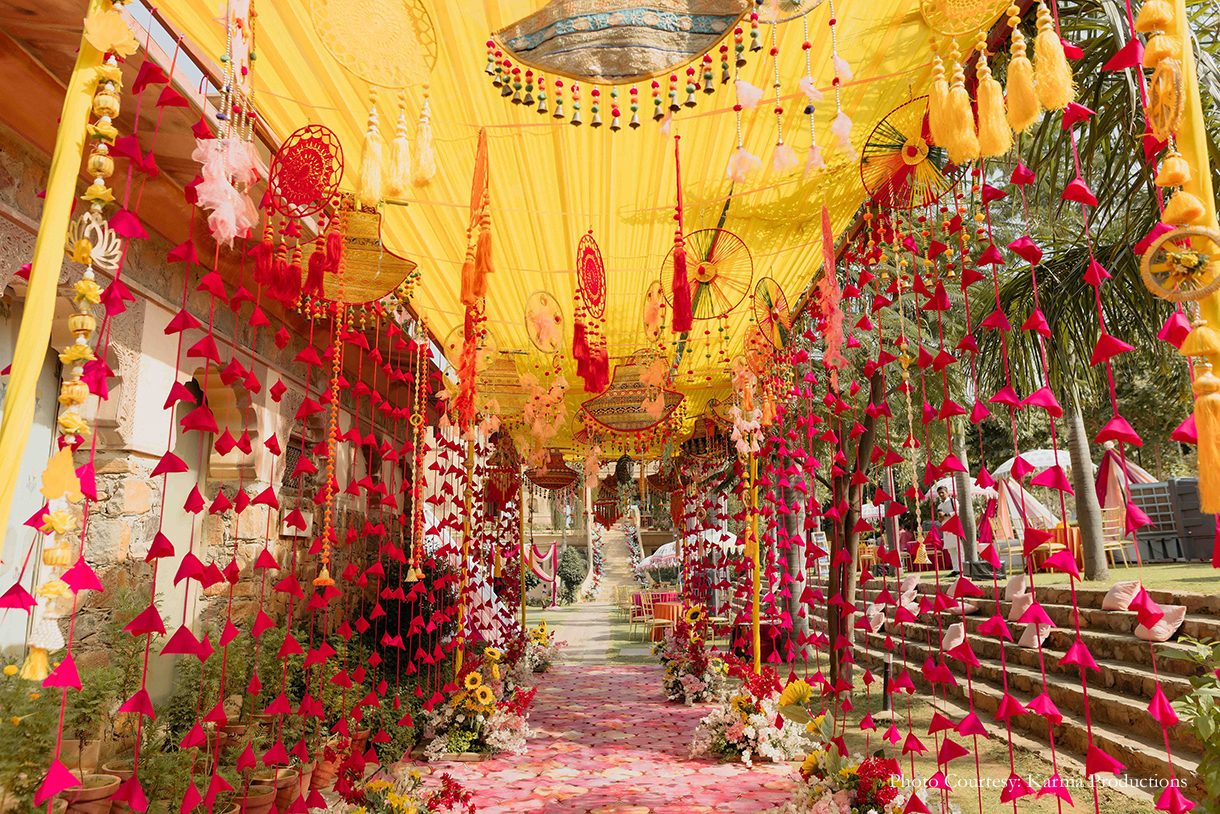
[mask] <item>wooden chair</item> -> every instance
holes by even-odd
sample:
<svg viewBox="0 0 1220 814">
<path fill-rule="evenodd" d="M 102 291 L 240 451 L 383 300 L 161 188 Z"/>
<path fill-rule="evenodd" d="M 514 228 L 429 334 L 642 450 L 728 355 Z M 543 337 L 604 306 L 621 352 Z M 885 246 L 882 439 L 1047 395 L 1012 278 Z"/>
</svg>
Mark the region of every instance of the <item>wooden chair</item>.
<svg viewBox="0 0 1220 814">
<path fill-rule="evenodd" d="M 666 619 L 656 619 L 655 606 L 657 599 L 655 594 L 648 595 L 648 606 L 647 610 L 650 621 L 649 628 L 649 640 L 652 641 L 652 635 L 659 629 L 663 630 L 674 627 L 676 620 Z"/>
<path fill-rule="evenodd" d="M 640 592 L 641 599 L 641 603 L 638 607 L 632 600 L 635 592 L 629 592 L 628 597 L 628 608 L 629 640 L 634 636 L 634 632 L 637 625 L 645 627 L 648 623 L 648 616 L 645 610 L 645 600 L 650 595 L 646 592 Z M 651 608 L 651 604 L 649 601 L 648 605 L 649 611 Z"/>
<path fill-rule="evenodd" d="M 1114 506 L 1103 509 L 1103 522 L 1104 552 L 1112 567 L 1116 567 L 1115 551 L 1121 553 L 1125 567 L 1129 568 L 1129 562 L 1126 553 L 1127 541 L 1125 537 L 1125 522 L 1124 511 L 1122 507 Z"/>
<path fill-rule="evenodd" d="M 878 546 L 874 544 L 860 544 L 858 548 L 858 565 L 861 572 L 866 571 L 870 569 L 879 562 L 878 553 Z"/>
<path fill-rule="evenodd" d="M 1012 572 L 1013 556 L 1024 559 L 1024 555 L 1021 541 L 1014 538 L 1004 538 L 996 518 L 990 518 L 993 535 L 993 545 L 997 555 L 1001 560 L 1005 576 L 1009 576 Z"/>
</svg>

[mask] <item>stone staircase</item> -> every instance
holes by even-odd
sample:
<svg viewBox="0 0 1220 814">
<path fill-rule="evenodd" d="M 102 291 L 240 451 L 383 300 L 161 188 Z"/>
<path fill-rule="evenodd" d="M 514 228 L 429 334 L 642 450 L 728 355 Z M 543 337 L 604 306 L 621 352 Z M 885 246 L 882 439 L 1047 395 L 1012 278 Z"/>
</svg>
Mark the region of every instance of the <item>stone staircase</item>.
<svg viewBox="0 0 1220 814">
<path fill-rule="evenodd" d="M 603 578 L 598 592 L 597 601 L 609 601 L 613 599 L 615 586 L 624 585 L 636 585 L 631 569 L 630 552 L 625 535 L 616 523 L 611 529 L 602 532 L 603 555 Z"/>
<path fill-rule="evenodd" d="M 1088 730 L 1085 719 L 1086 703 L 1078 666 L 1059 663 L 1075 639 L 1071 593 L 1067 587 L 1038 587 L 1037 599 L 1055 625 L 1040 651 L 978 633 L 979 626 L 998 612 L 1007 620 L 1011 603 L 986 597 L 971 598 L 979 612 L 964 617 L 952 611 L 924 614 L 900 627 L 893 623 L 893 606 L 888 607 L 887 629 L 894 643 L 894 671 L 897 676 L 903 633 L 910 676 L 920 692 L 933 687 L 922 675 L 925 661 L 939 658 L 941 637 L 952 623 L 963 622 L 967 639 L 981 665 L 970 670 L 975 711 L 994 733 L 1003 733 L 1003 723 L 993 717 L 1004 695 L 1005 676 L 1009 692 L 1024 706 L 1043 692 L 1040 663 L 1046 666 L 1046 691 L 1064 717 L 1053 729 L 1055 747 L 1083 761 L 1088 747 Z M 1136 613 L 1100 610 L 1106 589 L 1076 588 L 1082 638 L 1100 669 L 1088 672 L 1087 704 L 1094 742 L 1127 767 L 1126 772 L 1135 777 L 1167 779 L 1170 775 L 1164 733 L 1147 709 L 1159 679 L 1163 693 L 1171 701 L 1192 689 L 1187 678 L 1196 673 L 1195 663 L 1167 657 L 1189 649 L 1175 641 L 1152 645 L 1135 637 Z M 1178 634 L 1197 638 L 1220 638 L 1220 596 L 1149 590 L 1154 602 L 1188 606 L 1187 616 Z M 1187 795 L 1196 799 L 1203 788 L 1197 776 L 1202 744 L 1180 723 L 1168 730 L 1175 774 L 1187 787 Z M 854 639 L 857 663 L 878 673 L 884 663 L 885 632 L 867 633 L 859 628 Z M 1014 731 L 1045 743 L 1050 741 L 1046 719 L 1032 712 L 1010 718 Z M 944 660 L 959 681 L 945 686 L 949 700 L 968 707 L 965 664 L 948 656 Z M 877 578 L 870 580 L 855 604 L 862 608 L 877 601 L 883 583 Z M 926 580 L 919 585 L 920 593 L 932 599 L 936 586 Z M 1014 638 L 1018 638 L 1025 625 L 1008 623 Z M 953 584 L 942 582 L 942 590 L 949 594 Z M 891 579 L 889 591 L 896 595 L 897 585 Z M 991 596 L 992 585 L 978 583 Z"/>
</svg>

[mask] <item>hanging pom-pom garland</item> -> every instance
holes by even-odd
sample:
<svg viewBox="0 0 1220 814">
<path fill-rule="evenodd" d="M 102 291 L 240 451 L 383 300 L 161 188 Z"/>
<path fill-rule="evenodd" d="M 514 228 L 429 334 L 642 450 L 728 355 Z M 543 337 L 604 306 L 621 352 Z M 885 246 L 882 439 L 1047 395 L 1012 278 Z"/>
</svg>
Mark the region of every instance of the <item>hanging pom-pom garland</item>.
<svg viewBox="0 0 1220 814">
<path fill-rule="evenodd" d="M 806 74 L 800 81 L 799 86 L 806 99 L 804 112 L 808 118 L 810 134 L 810 146 L 807 153 L 804 172 L 805 176 L 814 170 L 824 168 L 825 164 L 821 150 L 818 144 L 815 126 L 815 105 L 823 100 L 823 95 L 814 83 L 811 66 L 811 45 L 809 38 L 808 16 L 803 14 L 802 19 L 804 38 L 802 44 L 805 58 Z"/>
<path fill-rule="evenodd" d="M 1059 37 L 1050 11 L 1044 2 L 1040 2 L 1037 13 L 1037 34 L 1035 40 L 1035 83 L 1038 99 L 1044 108 L 1051 111 L 1063 109 L 1074 100 L 1075 91 L 1070 67 L 1067 60 L 1062 42 Z"/>
<path fill-rule="evenodd" d="M 382 195 L 382 175 L 383 143 L 379 128 L 376 104 L 372 103 L 370 107 L 368 122 L 362 149 L 360 164 L 356 187 L 356 200 L 362 206 L 374 207 L 380 202 Z"/>
<path fill-rule="evenodd" d="M 772 172 L 777 175 L 786 173 L 799 166 L 799 161 L 792 147 L 784 143 L 783 134 L 783 109 L 780 90 L 781 86 L 780 81 L 778 61 L 777 24 L 771 24 L 771 42 L 770 54 L 773 65 L 773 88 L 775 96 L 774 112 L 776 117 L 777 129 L 777 141 L 772 158 Z"/>
</svg>

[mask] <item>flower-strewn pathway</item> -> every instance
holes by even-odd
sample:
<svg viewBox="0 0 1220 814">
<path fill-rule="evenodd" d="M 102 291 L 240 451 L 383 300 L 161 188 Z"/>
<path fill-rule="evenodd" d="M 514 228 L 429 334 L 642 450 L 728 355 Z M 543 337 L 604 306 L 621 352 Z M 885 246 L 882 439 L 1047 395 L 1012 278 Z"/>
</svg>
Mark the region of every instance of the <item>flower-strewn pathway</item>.
<svg viewBox="0 0 1220 814">
<path fill-rule="evenodd" d="M 530 723 L 535 732 L 526 754 L 476 763 L 441 763 L 432 765 L 433 773 L 449 772 L 473 793 L 480 814 L 523 812 L 551 814 L 752 814 L 780 804 L 789 799 L 795 768 L 786 764 L 756 763 L 752 770 L 739 763 L 723 764 L 688 758 L 694 729 L 709 707 L 688 708 L 664 699 L 659 666 L 562 663 L 541 679 Z"/>
</svg>

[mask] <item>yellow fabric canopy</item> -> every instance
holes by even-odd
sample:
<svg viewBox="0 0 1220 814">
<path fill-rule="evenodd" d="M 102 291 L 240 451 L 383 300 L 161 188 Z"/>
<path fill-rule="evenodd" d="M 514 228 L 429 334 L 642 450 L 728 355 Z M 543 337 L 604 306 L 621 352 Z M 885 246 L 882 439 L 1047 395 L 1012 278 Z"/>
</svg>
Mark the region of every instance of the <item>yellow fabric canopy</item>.
<svg viewBox="0 0 1220 814">
<path fill-rule="evenodd" d="M 583 87 L 585 124 L 579 127 L 506 102 L 484 72 L 488 34 L 536 11 L 542 0 L 424 0 L 436 37 L 436 63 L 429 78 L 438 172 L 430 185 L 407 193 L 408 205 L 386 207 L 386 240 L 396 252 L 419 263 L 424 278 L 413 300 L 441 339 L 462 323 L 458 278 L 465 252 L 470 185 L 478 127 L 489 128 L 494 273 L 489 284 L 487 324 L 501 353 L 510 353 L 522 374 L 550 364 L 529 343 L 523 317 L 531 292 L 549 290 L 565 306 L 566 340 L 570 349 L 576 248 L 580 236 L 592 229 L 607 267 L 606 331 L 612 363 L 647 345 L 641 318 L 643 295 L 673 245 L 675 191 L 673 141 L 651 119 L 651 92 L 646 82 L 639 85 L 642 127 L 627 129 L 628 87 L 619 87 L 624 127 L 619 133 L 589 127 L 590 87 Z M 743 112 L 741 130 L 746 148 L 763 160 L 763 169 L 735 187 L 725 173 L 737 136 L 733 84 L 719 85 L 719 56 L 713 51 L 716 92 L 675 115 L 670 132 L 681 136 L 686 231 L 717 226 L 727 205 L 723 227 L 743 239 L 753 256 L 753 278 L 774 277 L 794 304 L 822 265 L 820 209 L 827 205 L 836 232 L 843 230 L 865 200 L 857 162 L 848 160 L 829 131 L 835 112 L 829 3 L 807 14 L 813 77 L 826 96 L 816 110 L 816 133 L 828 166 L 805 177 L 799 170 L 781 176 L 771 173 L 770 158 L 777 139 L 770 26 L 762 25 L 763 50 L 749 53 L 741 77 L 767 92 L 756 109 Z M 392 138 L 398 115 L 397 91 L 374 88 L 340 65 L 315 33 L 308 0 L 289 3 L 257 3 L 256 103 L 260 114 L 281 137 L 308 123 L 326 124 L 340 136 L 347 159 L 346 189 L 355 176 L 372 90 L 386 139 Z M 838 47 L 856 76 L 842 87 L 842 108 L 854 120 L 853 141 L 859 151 L 874 125 L 890 110 L 925 91 L 930 73 L 929 29 L 923 23 L 916 0 L 845 0 L 836 7 Z M 805 75 L 804 26 L 799 19 L 777 27 L 784 138 L 803 163 L 811 134 L 798 84 Z M 703 331 L 718 335 L 715 322 L 695 322 L 694 377 L 679 376 L 674 386 L 686 394 L 688 429 L 713 396 L 725 401 L 729 385 L 715 345 L 708 360 Z M 159 10 L 207 54 L 218 59 L 225 42 L 215 0 L 165 0 Z M 752 314 L 748 296 L 730 317 L 728 357 L 739 354 Z M 588 398 L 567 359 L 569 417 Z M 406 90 L 407 114 L 413 134 L 423 96 L 419 86 Z M 610 123 L 608 88 L 603 88 L 603 121 Z M 367 19 L 360 23 L 375 37 L 379 20 Z M 559 439 L 571 438 L 572 420 Z"/>
</svg>

